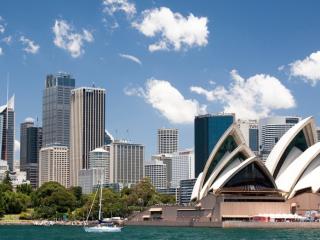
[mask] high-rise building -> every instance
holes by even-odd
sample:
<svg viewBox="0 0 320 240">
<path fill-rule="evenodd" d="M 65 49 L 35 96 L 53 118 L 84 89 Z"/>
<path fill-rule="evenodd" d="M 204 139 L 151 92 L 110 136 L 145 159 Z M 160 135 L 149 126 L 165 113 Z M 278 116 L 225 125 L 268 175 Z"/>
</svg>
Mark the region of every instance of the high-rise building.
<svg viewBox="0 0 320 240">
<path fill-rule="evenodd" d="M 243 136 L 246 143 L 255 154 L 258 154 L 259 152 L 259 140 L 258 121 L 256 120 L 246 120 L 238 119 L 237 122 L 237 124 Z"/>
<path fill-rule="evenodd" d="M 45 88 L 43 92 L 42 122 L 43 128 L 43 145 L 44 147 L 52 145 L 57 146 L 57 145 L 64 146 L 69 146 L 70 117 L 70 101 L 71 91 L 75 86 L 75 79 L 71 77 L 71 75 L 64 73 L 59 73 L 55 75 L 48 75 L 45 82 Z"/>
<path fill-rule="evenodd" d="M 180 181 L 182 180 L 191 179 L 195 178 L 194 173 L 194 152 L 191 150 L 183 150 L 185 151 L 180 151 L 172 154 L 172 160 L 171 169 L 172 173 L 171 174 L 172 178 L 171 181 L 171 185 L 170 187 L 174 188 L 178 188 L 180 185 Z"/>
<path fill-rule="evenodd" d="M 104 141 L 104 145 L 108 145 L 112 143 L 114 140 L 113 136 L 106 130 L 105 129 Z"/>
<path fill-rule="evenodd" d="M 158 129 L 158 134 L 157 132 L 158 138 L 158 154 L 170 154 L 178 151 L 178 129 L 164 128 L 160 128 L 162 129 Z"/>
<path fill-rule="evenodd" d="M 113 183 L 120 183 L 126 186 L 130 186 L 131 184 L 135 184 L 139 182 L 143 178 L 145 150 L 144 146 L 140 144 L 131 143 L 126 141 L 115 140 L 110 147 L 110 157 L 111 161 L 110 164 L 110 168 L 114 171 L 111 171 L 111 178 Z"/>
<path fill-rule="evenodd" d="M 104 183 L 109 183 L 110 181 L 110 151 L 108 151 L 102 148 L 96 148 L 90 152 L 89 159 L 89 169 L 96 168 L 100 168 L 104 169 L 105 174 L 104 179 Z"/>
<path fill-rule="evenodd" d="M 28 142 L 27 129 L 34 126 L 34 120 L 30 118 L 27 118 L 20 126 L 20 167 L 21 171 L 25 171 L 27 163 L 27 146 Z"/>
<path fill-rule="evenodd" d="M 14 96 L 12 96 L 9 100 L 6 105 L 0 106 L 0 160 L 6 160 L 10 171 L 14 171 L 14 145 L 15 123 L 14 101 Z"/>
<path fill-rule="evenodd" d="M 27 155 L 25 167 L 24 169 L 27 173 L 27 180 L 29 180 L 32 186 L 35 188 L 38 186 L 38 170 L 39 156 L 39 152 L 42 146 L 42 129 L 41 127 L 37 127 L 31 126 L 26 129 L 27 135 Z"/>
<path fill-rule="evenodd" d="M 276 116 L 272 117 L 269 117 L 260 119 L 259 122 L 259 152 L 263 161 L 265 161 L 274 146 L 285 133 L 293 126 L 298 123 L 301 119 L 300 117 L 284 116 Z"/>
<path fill-rule="evenodd" d="M 172 154 L 158 154 L 156 155 L 152 155 L 152 161 L 159 161 L 163 162 L 166 166 L 167 176 L 166 175 L 167 181 L 167 188 L 171 188 L 172 180 Z"/>
<path fill-rule="evenodd" d="M 196 181 L 195 177 L 194 179 L 188 179 L 182 180 L 180 181 L 179 196 L 179 201 L 178 201 L 181 205 L 190 203 L 192 192 Z"/>
<path fill-rule="evenodd" d="M 78 186 L 78 176 L 81 169 L 89 169 L 89 153 L 96 148 L 104 146 L 105 120 L 105 89 L 89 87 L 81 87 L 71 91 L 71 100 L 70 131 L 70 175 L 71 173 L 70 182 L 71 186 Z"/>
<path fill-rule="evenodd" d="M 83 169 L 79 171 L 79 185 L 82 189 L 82 191 L 85 195 L 86 194 L 92 193 L 95 187 L 96 186 L 102 184 L 106 185 L 104 182 L 104 177 L 105 173 L 103 168 L 92 168 L 90 169 Z"/>
<path fill-rule="evenodd" d="M 145 177 L 148 177 L 153 185 L 156 189 L 163 189 L 167 188 L 167 173 L 166 164 L 165 164 L 161 161 L 156 160 L 155 163 L 146 164 L 145 167 Z"/>
<path fill-rule="evenodd" d="M 69 187 L 69 152 L 68 147 L 64 146 L 52 146 L 48 147 L 41 148 L 39 155 L 40 155 L 39 164 L 39 187 L 46 182 L 53 181 L 58 182 L 65 187 Z"/>
<path fill-rule="evenodd" d="M 316 132 L 317 130 L 317 138 L 319 142 L 320 140 L 320 128 L 317 128 Z"/>
<path fill-rule="evenodd" d="M 196 116 L 194 124 L 194 128 L 195 134 L 194 136 L 195 140 L 194 142 L 195 146 L 195 173 L 196 177 L 201 173 L 204 168 L 206 162 L 211 152 L 220 138 L 229 127 L 234 123 L 235 119 L 235 114 L 220 114 L 216 115 L 208 114 L 204 115 Z"/>
</svg>

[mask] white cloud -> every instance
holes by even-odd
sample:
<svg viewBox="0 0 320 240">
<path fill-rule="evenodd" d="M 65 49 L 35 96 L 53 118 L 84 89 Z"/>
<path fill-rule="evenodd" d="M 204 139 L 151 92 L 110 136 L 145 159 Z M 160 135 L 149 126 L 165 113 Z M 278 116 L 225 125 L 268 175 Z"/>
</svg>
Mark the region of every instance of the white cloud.
<svg viewBox="0 0 320 240">
<path fill-rule="evenodd" d="M 103 0 L 103 11 L 111 16 L 116 12 L 122 11 L 123 12 L 129 17 L 133 17 L 136 13 L 136 11 L 135 4 L 130 2 L 127 0 Z"/>
<path fill-rule="evenodd" d="M 66 21 L 64 20 L 55 20 L 55 23 L 52 29 L 55 36 L 54 41 L 54 43 L 56 46 L 69 52 L 73 58 L 76 58 L 80 56 L 85 52 L 83 48 L 84 43 L 87 42 L 93 42 L 94 40 L 93 36 L 91 32 L 85 29 L 82 30 L 82 34 L 81 32 L 75 32 L 74 27 Z"/>
<path fill-rule="evenodd" d="M 206 97 L 208 101 L 217 102 L 222 104 L 225 112 L 229 112 L 236 113 L 237 118 L 250 119 L 258 118 L 268 116 L 273 110 L 280 109 L 287 109 L 295 107 L 295 100 L 289 89 L 288 89 L 276 78 L 269 75 L 259 74 L 253 76 L 246 79 L 242 78 L 235 69 L 230 72 L 233 82 L 226 88 L 222 86 L 218 86 L 212 90 L 207 90 L 201 87 L 195 86 L 190 88 L 191 91 Z"/>
<path fill-rule="evenodd" d="M 298 77 L 302 77 L 305 81 L 310 83 L 313 86 L 317 85 L 316 84 L 320 79 L 320 51 L 318 51 L 311 54 L 304 59 L 302 60 L 298 60 L 290 64 L 290 75 L 293 76 Z"/>
<path fill-rule="evenodd" d="M 38 45 L 33 41 L 29 39 L 24 36 L 22 36 L 21 35 L 20 40 L 24 46 L 25 46 L 23 50 L 28 53 L 34 54 L 38 53 L 38 52 L 40 48 L 40 46 Z"/>
<path fill-rule="evenodd" d="M 3 51 L 3 50 L 0 46 L 0 56 L 4 54 Z"/>
<path fill-rule="evenodd" d="M 145 89 L 141 88 L 134 88 L 125 90 L 125 94 L 131 96 L 136 96 L 143 97 L 148 104 L 158 111 L 171 122 L 177 124 L 193 123 L 194 117 L 197 115 L 206 113 L 206 105 L 200 105 L 197 100 L 191 99 L 185 99 L 183 95 L 174 87 L 168 81 L 162 80 L 153 79 L 149 79 L 146 83 Z"/>
<path fill-rule="evenodd" d="M 3 18 L 3 17 L 0 16 L 0 33 L 3 34 L 5 32 L 6 28 L 6 23 Z"/>
<path fill-rule="evenodd" d="M 124 54 L 119 54 L 120 57 L 124 58 L 139 64 L 142 65 L 142 63 L 139 58 L 136 57 L 132 55 Z"/>
<path fill-rule="evenodd" d="M 15 140 L 14 143 L 14 157 L 15 159 L 19 159 L 20 157 L 20 142 L 17 140 Z"/>
<path fill-rule="evenodd" d="M 143 34 L 148 37 L 155 37 L 159 36 L 159 40 L 155 43 L 149 45 L 149 51 L 172 50 L 178 51 L 184 49 L 196 46 L 202 47 L 207 45 L 209 32 L 207 27 L 208 19 L 205 17 L 196 17 L 192 14 L 186 17 L 183 16 L 179 13 L 175 13 L 166 7 L 162 7 L 149 10 L 145 10 L 142 14 L 142 20 L 134 22 L 133 26 Z"/>
</svg>

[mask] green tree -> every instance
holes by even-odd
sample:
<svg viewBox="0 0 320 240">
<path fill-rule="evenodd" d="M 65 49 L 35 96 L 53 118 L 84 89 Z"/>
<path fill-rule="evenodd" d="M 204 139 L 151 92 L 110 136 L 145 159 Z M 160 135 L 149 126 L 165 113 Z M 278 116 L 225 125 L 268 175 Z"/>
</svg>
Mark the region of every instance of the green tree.
<svg viewBox="0 0 320 240">
<path fill-rule="evenodd" d="M 27 195 L 31 195 L 31 194 L 33 191 L 32 186 L 29 184 L 25 183 L 25 184 L 18 185 L 16 188 L 16 191 Z"/>
<path fill-rule="evenodd" d="M 26 210 L 29 205 L 30 207 L 30 201 L 31 203 L 30 197 L 24 194 L 20 193 L 12 192 L 13 191 L 8 191 L 4 193 L 5 211 L 8 214 L 18 214 Z"/>
</svg>

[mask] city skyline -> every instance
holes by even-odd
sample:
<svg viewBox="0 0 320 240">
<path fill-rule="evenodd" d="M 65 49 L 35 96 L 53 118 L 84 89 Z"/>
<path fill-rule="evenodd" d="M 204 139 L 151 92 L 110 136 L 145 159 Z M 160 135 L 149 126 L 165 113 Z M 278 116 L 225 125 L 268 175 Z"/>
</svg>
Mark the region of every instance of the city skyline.
<svg viewBox="0 0 320 240">
<path fill-rule="evenodd" d="M 233 109 L 235 102 L 240 106 L 235 112 L 240 116 L 263 117 L 271 115 L 302 116 L 314 115 L 317 120 L 319 114 L 314 106 L 318 98 L 319 62 L 319 35 L 317 27 L 317 11 L 319 3 L 312 1 L 308 4 L 285 2 L 275 4 L 275 1 L 256 3 L 247 1 L 242 3 L 225 1 L 221 2 L 205 1 L 201 4 L 188 3 L 182 4 L 170 1 L 158 1 L 145 3 L 127 0 L 125 6 L 118 5 L 113 7 L 106 3 L 113 1 L 77 1 L 77 7 L 73 8 L 75 2 L 64 3 L 60 1 L 45 3 L 34 1 L 18 4 L 14 1 L 5 1 L 1 4 L 0 19 L 0 65 L 0 106 L 6 103 L 7 75 L 9 75 L 9 96 L 15 94 L 16 98 L 15 118 L 16 134 L 15 138 L 19 140 L 19 124 L 29 117 L 41 119 L 41 99 L 46 75 L 61 71 L 69 73 L 75 78 L 77 87 L 95 85 L 107 90 L 106 107 L 106 128 L 117 138 L 127 138 L 146 145 L 147 157 L 156 152 L 156 140 L 153 135 L 159 127 L 179 128 L 181 149 L 193 146 L 193 118 L 195 113 L 214 113 Z M 144 24 L 155 22 L 157 17 L 168 17 L 168 21 L 183 29 L 172 38 L 170 26 L 164 25 L 157 29 L 146 29 Z M 169 104 L 174 110 L 185 109 L 173 114 L 165 109 Z M 195 30 L 185 31 L 191 23 L 195 24 Z M 24 12 L 34 12 L 32 18 Z M 186 33 L 195 38 L 188 40 Z M 273 12 L 272 18 L 268 17 L 269 11 Z M 273 96 L 282 96 L 280 100 Z M 80 41 L 73 41 L 74 37 Z"/>
</svg>

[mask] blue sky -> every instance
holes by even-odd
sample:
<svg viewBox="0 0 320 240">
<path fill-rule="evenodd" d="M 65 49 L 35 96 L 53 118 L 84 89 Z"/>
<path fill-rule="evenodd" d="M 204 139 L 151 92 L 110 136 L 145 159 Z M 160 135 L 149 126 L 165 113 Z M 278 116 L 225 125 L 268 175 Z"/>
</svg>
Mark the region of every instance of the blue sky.
<svg viewBox="0 0 320 240">
<path fill-rule="evenodd" d="M 193 118 L 196 114 L 210 112 L 233 111 L 241 118 L 257 118 L 272 115 L 296 115 L 303 116 L 314 115 L 318 120 L 319 116 L 318 112 L 320 69 L 320 30 L 319 1 L 221 1 L 151 1 L 111 0 L 25 1 L 5 0 L 0 2 L 0 103 L 4 105 L 6 98 L 6 77 L 10 74 L 10 94 L 16 94 L 16 138 L 19 139 L 19 125 L 26 117 L 41 118 L 42 91 L 46 74 L 62 71 L 70 73 L 76 78 L 76 86 L 89 86 L 93 84 L 107 89 L 106 116 L 106 127 L 115 137 L 128 139 L 146 145 L 147 156 L 156 151 L 156 130 L 160 127 L 177 127 L 180 131 L 180 148 L 193 147 Z"/>
</svg>

